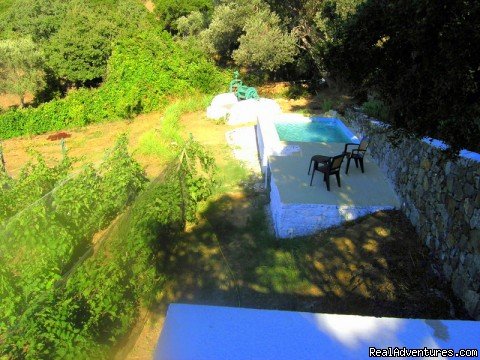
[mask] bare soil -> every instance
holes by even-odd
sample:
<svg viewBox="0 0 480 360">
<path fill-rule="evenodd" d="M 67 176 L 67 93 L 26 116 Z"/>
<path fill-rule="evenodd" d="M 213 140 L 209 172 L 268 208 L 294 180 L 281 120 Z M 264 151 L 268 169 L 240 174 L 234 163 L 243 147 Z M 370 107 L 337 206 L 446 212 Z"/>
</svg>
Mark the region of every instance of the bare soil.
<svg viewBox="0 0 480 360">
<path fill-rule="evenodd" d="M 101 161 L 106 151 L 113 146 L 118 136 L 123 133 L 128 133 L 130 150 L 136 150 L 141 135 L 150 130 L 159 127 L 161 113 L 151 113 L 149 114 L 141 115 L 132 120 L 91 125 L 83 128 L 65 131 L 71 136 L 64 140 L 71 156 L 83 159 L 75 165 L 79 167 L 88 162 L 97 163 Z M 29 153 L 32 148 L 46 158 L 48 164 L 52 164 L 58 161 L 62 155 L 60 141 L 52 141 L 48 138 L 59 134 L 58 132 L 52 132 L 35 136 L 27 136 L 2 141 L 7 172 L 14 177 L 18 175 L 22 167 L 32 158 Z M 145 169 L 149 178 L 155 177 L 162 170 L 162 165 L 155 156 L 142 155 L 134 151 L 134 157 Z"/>
<path fill-rule="evenodd" d="M 16 95 L 12 94 L 0 94 L 0 109 L 4 109 L 5 110 L 11 107 L 15 107 L 20 106 L 21 102 L 20 101 L 20 97 Z M 30 104 L 33 100 L 33 95 L 29 94 L 27 94 L 24 99 L 25 104 Z"/>
</svg>

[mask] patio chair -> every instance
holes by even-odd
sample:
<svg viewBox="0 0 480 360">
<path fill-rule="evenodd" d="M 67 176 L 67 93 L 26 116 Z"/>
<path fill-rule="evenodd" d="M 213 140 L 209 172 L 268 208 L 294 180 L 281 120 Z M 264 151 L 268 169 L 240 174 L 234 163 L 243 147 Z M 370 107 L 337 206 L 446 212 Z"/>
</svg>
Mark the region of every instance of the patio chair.
<svg viewBox="0 0 480 360">
<path fill-rule="evenodd" d="M 364 173 L 364 157 L 370 141 L 369 137 L 363 137 L 360 144 L 354 143 L 349 143 L 345 144 L 344 153 L 347 158 L 346 174 L 348 174 L 351 159 L 353 159 L 357 168 L 358 168 L 359 163 L 361 168 L 362 173 Z M 356 148 L 352 149 L 348 152 L 348 146 L 356 146 Z"/>
<path fill-rule="evenodd" d="M 312 175 L 310 183 L 310 186 L 312 186 L 313 178 L 316 170 L 324 174 L 323 181 L 326 181 L 327 190 L 330 191 L 330 179 L 331 174 L 336 176 L 338 186 L 341 187 L 340 176 L 340 171 L 341 165 L 346 154 L 342 153 L 342 154 L 332 157 L 327 160 L 323 162 L 315 162 L 313 168 Z"/>
</svg>

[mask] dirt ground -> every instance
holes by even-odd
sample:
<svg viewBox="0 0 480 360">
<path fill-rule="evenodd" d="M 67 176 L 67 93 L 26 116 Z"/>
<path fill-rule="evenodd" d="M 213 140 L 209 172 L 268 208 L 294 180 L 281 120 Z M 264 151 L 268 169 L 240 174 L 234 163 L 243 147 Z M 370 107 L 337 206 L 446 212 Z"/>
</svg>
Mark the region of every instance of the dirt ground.
<svg viewBox="0 0 480 360">
<path fill-rule="evenodd" d="M 66 145 L 69 150 L 69 154 L 73 157 L 84 158 L 75 166 L 79 167 L 86 162 L 97 163 L 101 161 L 106 151 L 113 146 L 117 137 L 124 132 L 128 134 L 130 148 L 134 153 L 134 157 L 145 169 L 149 178 L 156 177 L 162 167 L 155 156 L 148 156 L 135 152 L 141 135 L 150 130 L 158 127 L 160 123 L 161 113 L 151 113 L 138 116 L 134 120 L 113 122 L 102 124 L 97 124 L 74 130 L 64 130 L 72 136 L 66 139 Z M 7 172 L 14 177 L 18 175 L 21 169 L 32 157 L 28 152 L 31 148 L 44 156 L 49 164 L 53 164 L 60 159 L 62 155 L 60 141 L 49 141 L 48 137 L 57 132 L 52 132 L 35 136 L 28 136 L 6 140 L 2 142 Z"/>
<path fill-rule="evenodd" d="M 20 105 L 20 97 L 16 95 L 10 94 L 1 94 L 0 97 L 0 109 L 7 109 L 11 107 L 15 107 Z M 33 101 L 33 95 L 29 94 L 27 94 L 24 99 L 25 104 L 28 104 Z"/>
</svg>

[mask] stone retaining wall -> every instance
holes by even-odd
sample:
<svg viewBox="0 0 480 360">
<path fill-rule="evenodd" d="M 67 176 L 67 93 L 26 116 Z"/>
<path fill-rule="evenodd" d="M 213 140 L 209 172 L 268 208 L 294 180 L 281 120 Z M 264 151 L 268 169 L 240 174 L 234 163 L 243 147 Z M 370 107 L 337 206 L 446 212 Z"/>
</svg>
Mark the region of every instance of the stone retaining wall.
<svg viewBox="0 0 480 360">
<path fill-rule="evenodd" d="M 394 187 L 402 203 L 402 209 L 414 226 L 418 234 L 431 251 L 441 269 L 442 275 L 452 286 L 454 293 L 463 301 L 468 314 L 480 321 L 480 160 L 475 159 L 475 153 L 471 158 L 461 157 L 455 161 L 448 160 L 440 149 L 423 141 L 411 139 L 402 139 L 397 147 L 393 147 L 387 136 L 388 129 L 360 112 L 347 111 L 345 122 L 360 135 L 368 134 L 371 138 L 368 156 L 372 156 Z"/>
</svg>

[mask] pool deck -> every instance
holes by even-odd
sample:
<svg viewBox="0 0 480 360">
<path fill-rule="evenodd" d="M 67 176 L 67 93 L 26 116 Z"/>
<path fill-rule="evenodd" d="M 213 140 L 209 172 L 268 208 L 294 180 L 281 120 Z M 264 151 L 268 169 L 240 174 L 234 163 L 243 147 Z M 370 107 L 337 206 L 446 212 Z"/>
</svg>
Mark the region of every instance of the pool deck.
<svg viewBox="0 0 480 360">
<path fill-rule="evenodd" d="M 361 172 L 360 168 L 356 168 L 353 159 L 350 164 L 349 175 L 345 174 L 347 159 L 342 163 L 341 180 L 341 188 L 338 187 L 335 176 L 331 176 L 330 181 L 331 191 L 327 191 L 326 185 L 323 181 L 323 173 L 316 172 L 311 186 L 309 186 L 311 175 L 307 174 L 310 158 L 317 154 L 328 156 L 340 155 L 344 148 L 344 144 L 334 143 L 298 143 L 288 142 L 301 147 L 301 152 L 290 156 L 271 156 L 269 160 L 270 170 L 277 186 L 283 203 L 305 203 L 339 205 L 354 205 L 358 206 L 385 205 L 398 207 L 399 204 L 394 192 L 377 165 L 372 162 L 367 152 L 364 162 L 365 168 L 365 173 Z"/>
<path fill-rule="evenodd" d="M 288 145 L 296 145 L 302 150 L 289 156 L 269 156 L 270 188 L 270 208 L 277 237 L 282 238 L 310 235 L 320 230 L 339 225 L 346 221 L 355 219 L 377 211 L 399 208 L 400 204 L 392 187 L 376 164 L 371 161 L 368 152 L 365 158 L 365 173 L 355 167 L 354 160 L 350 165 L 349 174 L 345 175 L 346 159 L 343 163 L 340 177 L 342 187 L 338 187 L 335 176 L 331 176 L 330 181 L 331 192 L 327 190 L 322 173 L 316 172 L 314 178 L 312 186 L 309 185 L 311 176 L 307 174 L 310 160 L 312 156 L 317 154 L 329 156 L 337 155 L 343 152 L 344 143 L 310 143 L 288 142 Z"/>
</svg>

